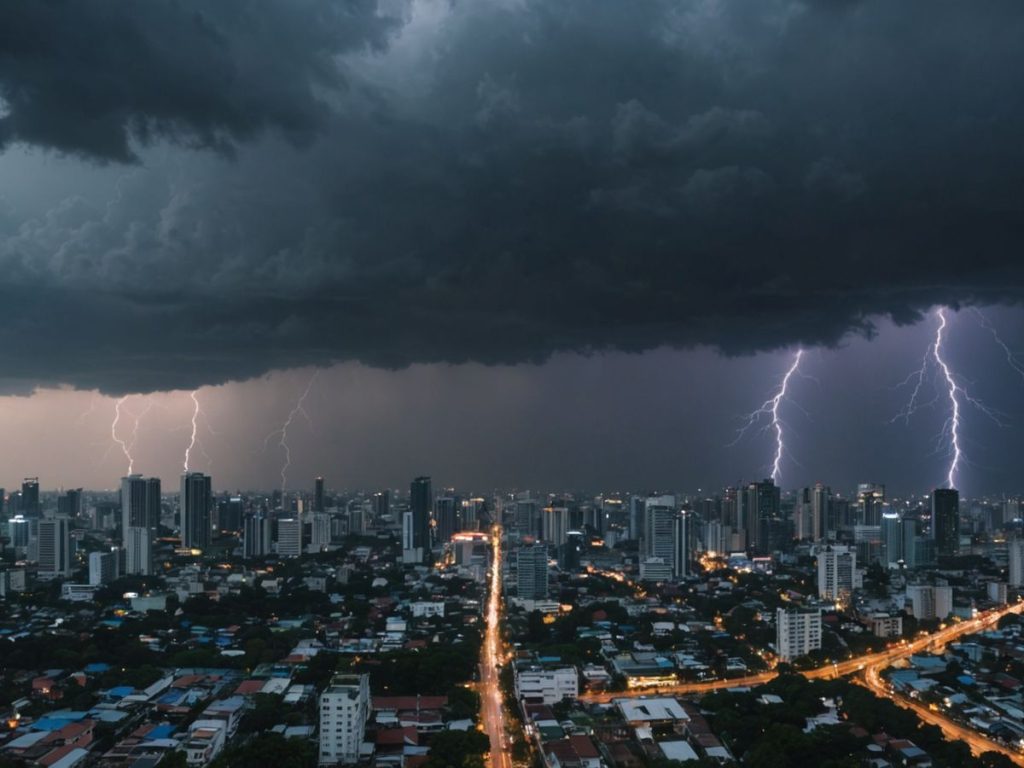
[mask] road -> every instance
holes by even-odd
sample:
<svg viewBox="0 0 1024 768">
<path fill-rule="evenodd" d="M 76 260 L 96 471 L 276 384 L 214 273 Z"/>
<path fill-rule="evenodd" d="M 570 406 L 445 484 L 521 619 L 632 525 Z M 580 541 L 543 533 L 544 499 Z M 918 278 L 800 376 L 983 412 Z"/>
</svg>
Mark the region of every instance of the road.
<svg viewBox="0 0 1024 768">
<path fill-rule="evenodd" d="M 486 627 L 481 662 L 481 672 L 479 689 L 484 728 L 490 739 L 490 751 L 488 765 L 492 768 L 512 768 L 511 757 L 507 748 L 506 721 L 500 682 L 499 666 L 502 654 L 501 629 L 502 604 L 501 565 L 501 527 L 496 525 L 492 530 L 492 558 L 490 591 L 486 614 Z"/>
<path fill-rule="evenodd" d="M 1014 603 L 1002 609 L 985 612 L 973 619 L 951 624 L 945 628 L 909 642 L 905 642 L 883 651 L 858 657 L 811 670 L 802 671 L 803 676 L 813 679 L 841 677 L 857 673 L 872 667 L 882 668 L 931 647 L 940 648 L 962 636 L 980 631 L 996 623 L 1001 617 L 1010 613 L 1021 613 L 1024 608 L 1024 603 Z M 757 686 L 768 682 L 776 676 L 776 672 L 772 671 L 750 676 L 697 683 L 686 683 L 670 686 L 662 686 L 653 691 L 636 689 L 618 692 L 584 693 L 579 698 L 591 702 L 607 702 L 613 699 L 656 695 L 694 695 L 728 688 Z M 886 692 L 886 697 L 893 698 Z"/>
</svg>

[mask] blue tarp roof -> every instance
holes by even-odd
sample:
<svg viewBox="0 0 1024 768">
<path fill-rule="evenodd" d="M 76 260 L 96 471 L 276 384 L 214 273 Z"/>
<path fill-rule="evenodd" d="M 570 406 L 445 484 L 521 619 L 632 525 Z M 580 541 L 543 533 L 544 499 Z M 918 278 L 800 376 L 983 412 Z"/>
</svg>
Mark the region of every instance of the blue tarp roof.
<svg viewBox="0 0 1024 768">
<path fill-rule="evenodd" d="M 173 725 L 167 724 L 163 724 L 155 727 L 150 732 L 146 734 L 146 738 L 149 740 L 170 738 L 169 737 L 173 734 L 175 729 Z"/>
<path fill-rule="evenodd" d="M 111 668 L 109 664 L 103 663 L 92 663 L 85 666 L 84 669 L 85 673 L 93 674 L 105 672 Z"/>
<path fill-rule="evenodd" d="M 110 689 L 106 692 L 108 697 L 113 698 L 123 698 L 132 694 L 135 689 L 131 686 L 118 686 Z"/>
</svg>

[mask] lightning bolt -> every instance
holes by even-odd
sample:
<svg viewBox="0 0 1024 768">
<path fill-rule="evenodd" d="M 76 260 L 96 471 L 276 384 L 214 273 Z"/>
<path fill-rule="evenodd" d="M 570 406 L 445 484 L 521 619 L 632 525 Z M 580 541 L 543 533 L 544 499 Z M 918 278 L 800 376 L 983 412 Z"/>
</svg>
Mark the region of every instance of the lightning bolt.
<svg viewBox="0 0 1024 768">
<path fill-rule="evenodd" d="M 114 443 L 120 447 L 128 462 L 127 475 L 132 474 L 133 464 L 133 459 L 130 448 L 130 444 L 117 436 L 117 428 L 121 418 L 122 407 L 129 396 L 125 395 L 115 401 L 115 417 L 111 424 L 111 437 Z"/>
<path fill-rule="evenodd" d="M 781 462 L 785 453 L 784 438 L 784 423 L 780 417 L 780 406 L 786 398 L 791 378 L 799 371 L 804 349 L 797 349 L 790 365 L 784 374 L 774 395 L 765 401 L 757 409 L 746 415 L 746 422 L 743 427 L 739 429 L 736 439 L 728 445 L 734 445 L 756 424 L 760 422 L 763 417 L 767 417 L 769 421 L 762 431 L 770 431 L 774 433 L 776 447 L 772 462 L 771 479 L 777 483 L 781 475 Z"/>
<path fill-rule="evenodd" d="M 947 385 L 951 411 L 944 430 L 950 436 L 951 458 L 947 474 L 947 487 L 951 489 L 955 487 L 956 474 L 962 454 L 960 443 L 960 401 L 959 394 L 961 390 L 943 356 L 942 349 L 943 335 L 947 325 L 947 320 L 944 308 L 939 308 L 936 312 L 939 322 L 936 332 L 935 340 L 932 347 L 934 358 L 941 371 Z"/>
<path fill-rule="evenodd" d="M 1009 347 L 1003 340 L 996 329 L 982 311 L 972 307 L 971 310 L 979 322 L 982 327 L 989 331 L 997 345 L 1002 349 L 1006 356 L 1007 364 L 1024 379 L 1024 364 L 1013 353 Z"/>
<path fill-rule="evenodd" d="M 946 475 L 946 487 L 954 488 L 961 463 L 968 463 L 963 448 L 962 431 L 964 407 L 969 405 L 982 413 L 999 426 L 1005 426 L 1003 414 L 972 395 L 956 374 L 945 356 L 944 348 L 949 322 L 946 307 L 940 307 L 934 311 L 937 323 L 934 339 L 926 348 L 920 367 L 909 375 L 897 388 L 915 383 L 910 398 L 905 407 L 889 423 L 901 420 L 909 424 L 910 417 L 919 410 L 934 404 L 944 397 L 948 403 L 948 415 L 937 438 L 937 445 L 948 444 L 946 454 L 950 457 Z M 920 401 L 920 395 L 929 372 L 933 365 L 935 370 L 934 378 L 937 382 L 937 393 L 935 398 L 925 404 Z"/>
<path fill-rule="evenodd" d="M 311 426 L 312 424 L 310 417 L 304 408 L 304 404 L 319 373 L 319 369 L 315 369 L 304 390 L 289 413 L 282 426 L 268 434 L 264 441 L 264 450 L 275 435 L 279 437 L 278 446 L 284 451 L 284 462 L 280 471 L 282 492 L 286 489 L 287 481 L 287 473 L 291 463 L 291 453 L 288 441 L 288 430 L 297 416 L 302 415 Z"/>
<path fill-rule="evenodd" d="M 193 403 L 193 410 L 191 420 L 191 435 L 189 444 L 185 451 L 184 458 L 184 472 L 188 473 L 191 450 L 195 447 L 197 435 L 197 425 L 200 412 L 200 407 L 197 395 L 198 390 L 194 390 L 190 393 L 190 397 Z"/>
</svg>

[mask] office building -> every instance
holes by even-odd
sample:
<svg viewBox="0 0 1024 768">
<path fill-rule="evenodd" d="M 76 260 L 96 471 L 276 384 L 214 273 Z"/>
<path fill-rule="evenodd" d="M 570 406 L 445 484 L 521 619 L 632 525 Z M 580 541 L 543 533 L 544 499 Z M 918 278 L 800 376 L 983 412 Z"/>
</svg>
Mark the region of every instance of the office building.
<svg viewBox="0 0 1024 768">
<path fill-rule="evenodd" d="M 103 552 L 97 551 L 89 554 L 89 585 L 98 586 L 110 583 L 118 578 L 119 554 L 117 550 Z"/>
<path fill-rule="evenodd" d="M 451 495 L 445 495 L 436 497 L 434 504 L 434 516 L 438 543 L 443 544 L 448 543 L 454 534 L 460 530 L 458 510 L 459 499 Z"/>
<path fill-rule="evenodd" d="M 280 557 L 299 557 L 302 553 L 302 520 L 297 518 L 285 518 L 277 521 L 277 552 Z"/>
<path fill-rule="evenodd" d="M 66 578 L 71 574 L 72 566 L 71 553 L 70 522 L 69 518 L 61 516 L 43 518 L 39 522 L 39 538 L 38 542 L 39 552 L 38 559 L 40 578 Z"/>
<path fill-rule="evenodd" d="M 1015 587 L 1024 587 L 1024 539 L 1018 538 L 1008 540 L 1008 585 Z"/>
<path fill-rule="evenodd" d="M 331 516 L 324 513 L 314 513 L 312 520 L 309 552 L 316 553 L 327 551 L 332 541 L 332 535 Z"/>
<path fill-rule="evenodd" d="M 430 552 L 432 544 L 430 534 L 430 519 L 433 502 L 431 478 L 427 476 L 422 476 L 414 479 L 411 484 L 410 491 L 409 510 L 412 514 L 411 527 L 411 546 L 407 549 L 418 549 L 425 555 Z"/>
<path fill-rule="evenodd" d="M 326 508 L 325 505 L 324 482 L 324 478 L 319 476 L 315 478 L 314 485 L 314 490 L 313 511 L 320 513 L 324 512 Z"/>
<path fill-rule="evenodd" d="M 553 705 L 565 699 L 576 700 L 579 695 L 579 674 L 576 668 L 572 666 L 553 668 L 547 668 L 532 665 L 528 667 L 514 667 L 514 689 L 516 700 L 532 704 Z"/>
<path fill-rule="evenodd" d="M 78 518 L 82 512 L 82 488 L 77 489 L 70 489 L 61 494 L 58 498 L 58 503 L 57 512 L 59 516 L 66 517 L 73 521 Z"/>
<path fill-rule="evenodd" d="M 880 531 L 882 546 L 882 563 L 889 568 L 898 568 L 904 560 L 903 521 L 898 513 L 890 510 L 882 513 Z"/>
<path fill-rule="evenodd" d="M 668 568 L 670 577 L 675 568 L 674 559 L 674 528 L 677 515 L 675 497 L 671 495 L 649 496 L 645 501 L 643 523 L 640 545 L 640 559 L 642 567 L 645 560 L 653 558 L 660 559 Z"/>
<path fill-rule="evenodd" d="M 148 575 L 152 573 L 153 561 L 152 547 L 158 535 L 161 505 L 161 488 L 159 478 L 146 478 L 139 474 L 135 474 L 121 479 L 121 528 L 126 560 L 125 573 L 131 575 Z"/>
<path fill-rule="evenodd" d="M 543 508 L 541 515 L 542 523 L 542 539 L 551 546 L 560 547 L 565 544 L 570 528 L 570 513 L 568 507 L 561 504 L 554 504 Z"/>
<path fill-rule="evenodd" d="M 372 506 L 373 514 L 376 519 L 381 520 L 390 517 L 390 491 L 386 490 L 372 494 Z"/>
<path fill-rule="evenodd" d="M 271 553 L 271 521 L 262 511 L 245 516 L 243 527 L 243 556 L 247 558 L 262 557 Z"/>
<path fill-rule="evenodd" d="M 857 496 L 858 513 L 860 518 L 859 524 L 870 526 L 880 526 L 882 510 L 885 503 L 885 485 L 875 483 L 862 483 L 858 485 Z"/>
<path fill-rule="evenodd" d="M 361 747 L 370 710 L 369 675 L 337 674 L 320 696 L 319 705 L 319 766 L 350 765 L 359 763 Z"/>
<path fill-rule="evenodd" d="M 855 551 L 843 546 L 827 546 L 817 552 L 818 576 L 818 594 L 820 599 L 838 602 L 846 602 L 850 597 L 855 589 L 860 586 L 856 564 L 857 558 Z"/>
<path fill-rule="evenodd" d="M 516 554 L 516 563 L 517 567 L 516 576 L 517 596 L 522 599 L 533 600 L 545 600 L 548 595 L 548 549 L 546 544 L 542 543 L 520 545 Z"/>
<path fill-rule="evenodd" d="M 123 548 L 125 555 L 125 565 L 124 572 L 129 575 L 151 575 L 153 571 L 153 545 L 150 528 L 141 526 L 130 526 L 124 531 L 123 542 Z"/>
<path fill-rule="evenodd" d="M 180 507 L 180 530 L 182 547 L 204 551 L 209 549 L 212 536 L 212 507 L 213 501 L 211 476 L 198 472 L 189 472 L 181 476 Z"/>
<path fill-rule="evenodd" d="M 911 603 L 913 616 L 919 620 L 946 619 L 953 609 L 952 587 L 946 586 L 920 585 L 908 585 L 906 589 L 907 600 Z"/>
<path fill-rule="evenodd" d="M 796 659 L 822 647 L 822 613 L 820 609 L 794 608 L 790 609 L 778 608 L 776 612 L 776 649 L 781 662 L 791 662 Z"/>
<path fill-rule="evenodd" d="M 221 532 L 243 532 L 245 508 L 245 500 L 240 496 L 232 496 L 226 499 L 221 499 L 216 505 L 216 519 L 214 523 L 214 530 Z"/>
<path fill-rule="evenodd" d="M 672 557 L 673 577 L 678 580 L 686 578 L 692 574 L 692 561 L 694 541 L 693 536 L 693 514 L 688 510 L 682 510 L 673 518 L 673 553 Z"/>
<path fill-rule="evenodd" d="M 939 488 L 933 491 L 931 499 L 931 529 L 937 556 L 942 557 L 949 557 L 957 555 L 959 542 L 959 492 L 954 489 Z"/>
<path fill-rule="evenodd" d="M 23 516 L 27 518 L 37 518 L 41 516 L 41 508 L 39 488 L 39 481 L 37 477 L 24 478 L 21 489 L 20 504 L 20 510 Z"/>
<path fill-rule="evenodd" d="M 749 484 L 743 493 L 738 495 L 739 508 L 738 512 L 742 525 L 746 532 L 747 547 L 757 554 L 768 554 L 773 548 L 772 533 L 777 527 L 774 522 L 780 520 L 781 508 L 780 490 L 770 477 L 762 481 Z"/>
</svg>

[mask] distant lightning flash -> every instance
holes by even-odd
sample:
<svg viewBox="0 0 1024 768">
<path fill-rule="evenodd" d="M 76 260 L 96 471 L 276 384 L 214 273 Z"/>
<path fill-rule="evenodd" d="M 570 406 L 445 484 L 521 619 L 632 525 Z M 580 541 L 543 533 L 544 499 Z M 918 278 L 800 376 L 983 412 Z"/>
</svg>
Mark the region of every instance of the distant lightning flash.
<svg viewBox="0 0 1024 768">
<path fill-rule="evenodd" d="M 972 312 L 978 320 L 982 327 L 989 331 L 997 345 L 1000 347 L 1005 354 L 1008 366 L 1024 378 L 1024 364 L 1015 356 L 1010 348 L 1001 337 L 996 329 L 989 320 L 986 315 L 976 308 L 971 308 Z"/>
<path fill-rule="evenodd" d="M 1000 413 L 969 393 L 957 376 L 945 356 L 944 347 L 949 321 L 946 307 L 940 307 L 934 312 L 938 321 L 933 341 L 927 347 L 920 367 L 908 376 L 899 386 L 915 383 L 909 400 L 904 408 L 890 423 L 899 420 L 909 423 L 910 417 L 920 409 L 936 404 L 943 396 L 948 402 L 949 414 L 938 437 L 938 444 L 948 443 L 949 464 L 946 475 L 946 487 L 954 489 L 960 464 L 967 461 L 962 445 L 963 410 L 965 405 L 971 405 L 1000 426 L 1006 426 Z M 929 372 L 934 364 L 937 393 L 935 398 L 925 403 L 920 402 L 920 394 Z"/>
<path fill-rule="evenodd" d="M 287 484 L 287 473 L 291 463 L 291 453 L 288 441 L 288 430 L 296 417 L 302 415 L 311 425 L 312 422 L 304 407 L 305 402 L 319 373 L 319 369 L 315 369 L 305 389 L 300 396 L 281 427 L 268 434 L 264 442 L 265 449 L 270 439 L 276 435 L 279 437 L 278 445 L 284 452 L 284 462 L 280 471 L 281 481 L 281 490 L 285 491 Z"/>
<path fill-rule="evenodd" d="M 184 458 L 184 472 L 188 473 L 191 450 L 195 447 L 197 435 L 197 424 L 200 411 L 200 407 L 197 395 L 198 390 L 194 390 L 189 394 L 193 403 L 193 410 L 191 420 L 191 435 L 189 444 L 185 451 Z"/>
<path fill-rule="evenodd" d="M 769 424 L 764 427 L 764 431 L 770 430 L 774 432 L 776 448 L 772 464 L 771 477 L 773 481 L 777 483 L 781 475 L 781 462 L 785 452 L 784 439 L 784 425 L 779 413 L 781 404 L 787 396 L 790 380 L 799 369 L 804 351 L 799 348 L 794 354 L 792 362 L 782 378 L 774 395 L 763 403 L 759 408 L 747 415 L 745 424 L 738 432 L 737 438 L 733 441 L 732 445 L 738 442 L 750 428 L 760 421 L 762 417 L 769 417 Z"/>
</svg>

